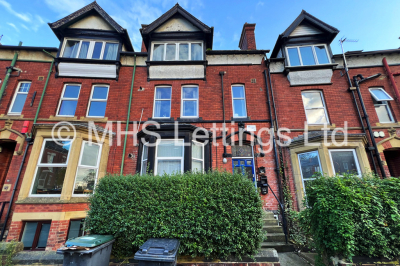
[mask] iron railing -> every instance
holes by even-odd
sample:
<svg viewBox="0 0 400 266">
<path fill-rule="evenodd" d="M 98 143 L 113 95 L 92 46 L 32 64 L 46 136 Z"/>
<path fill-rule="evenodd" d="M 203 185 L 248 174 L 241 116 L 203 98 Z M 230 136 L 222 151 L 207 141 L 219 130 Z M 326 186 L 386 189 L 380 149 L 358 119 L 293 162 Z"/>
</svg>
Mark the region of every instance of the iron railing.
<svg viewBox="0 0 400 266">
<path fill-rule="evenodd" d="M 288 244 L 288 238 L 287 225 L 285 213 L 285 210 L 283 205 L 279 200 L 275 194 L 272 189 L 269 185 L 270 184 L 266 184 L 274 196 L 278 203 L 280 208 L 282 217 L 283 231 L 284 231 L 286 244 Z"/>
</svg>

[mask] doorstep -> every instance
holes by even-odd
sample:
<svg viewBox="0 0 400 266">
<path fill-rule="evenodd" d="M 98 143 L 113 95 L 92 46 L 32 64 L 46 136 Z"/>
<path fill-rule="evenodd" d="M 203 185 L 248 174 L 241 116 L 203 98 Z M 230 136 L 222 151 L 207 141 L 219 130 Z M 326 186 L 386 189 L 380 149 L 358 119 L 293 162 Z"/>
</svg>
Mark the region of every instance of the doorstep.
<svg viewBox="0 0 400 266">
<path fill-rule="evenodd" d="M 298 252 L 298 255 L 303 258 L 308 262 L 313 265 L 315 265 L 315 257 L 317 254 L 318 253 L 302 252 Z"/>
</svg>

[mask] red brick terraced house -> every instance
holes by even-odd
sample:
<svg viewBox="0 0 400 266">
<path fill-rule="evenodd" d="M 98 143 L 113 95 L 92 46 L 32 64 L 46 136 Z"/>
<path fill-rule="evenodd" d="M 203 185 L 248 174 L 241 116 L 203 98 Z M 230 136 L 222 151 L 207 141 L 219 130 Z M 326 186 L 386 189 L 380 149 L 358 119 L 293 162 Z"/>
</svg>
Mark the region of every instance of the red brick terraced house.
<svg viewBox="0 0 400 266">
<path fill-rule="evenodd" d="M 143 174 L 147 171 L 157 174 L 218 169 L 241 172 L 253 181 L 256 187 L 268 181 L 269 191 L 262 187 L 263 209 L 276 212 L 279 207 L 277 199 L 282 200 L 282 185 L 285 178 L 299 210 L 304 196 L 304 184 L 316 172 L 325 172 L 331 175 L 352 170 L 358 174 L 373 171 L 383 176 L 399 176 L 399 122 L 398 89 L 395 81 L 400 62 L 399 50 L 346 53 L 349 77 L 358 76 L 359 90 L 352 78 L 349 84 L 341 55 L 333 55 L 329 46 L 339 31 L 303 11 L 284 33 L 280 35 L 269 59 L 265 56 L 269 51 L 256 49 L 255 24 L 244 24 L 238 50 L 213 50 L 213 28 L 200 21 L 177 4 L 156 20 L 140 29 L 143 40 L 141 52 L 134 51 L 127 31 L 111 18 L 97 3 L 93 3 L 49 25 L 60 41 L 59 48 L 15 46 L 0 46 L 0 68 L 7 69 L 7 75 L 1 75 L 0 106 L 0 208 L 3 240 L 21 240 L 27 250 L 56 250 L 69 238 L 82 234 L 89 194 L 93 193 L 97 182 L 108 173 Z M 329 141 L 336 129 L 344 126 L 346 120 L 349 134 L 347 146 L 333 147 L 323 144 L 324 125 Z M 287 139 L 277 135 L 277 129 L 288 128 L 292 132 L 283 134 L 294 139 L 283 149 L 272 143 Z M 309 132 L 308 142 L 319 145 L 311 147 L 305 144 L 306 128 Z M 379 78 L 362 80 L 377 73 L 383 73 Z M 345 137 L 339 133 L 335 138 L 339 141 Z M 285 162 L 281 172 L 281 159 Z"/>
</svg>

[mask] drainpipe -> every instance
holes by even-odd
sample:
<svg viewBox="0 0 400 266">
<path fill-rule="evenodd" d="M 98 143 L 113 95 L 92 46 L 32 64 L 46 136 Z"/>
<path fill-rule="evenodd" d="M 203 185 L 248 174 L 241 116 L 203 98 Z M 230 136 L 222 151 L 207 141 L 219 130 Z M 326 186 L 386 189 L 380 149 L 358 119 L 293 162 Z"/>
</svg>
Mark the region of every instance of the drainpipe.
<svg viewBox="0 0 400 266">
<path fill-rule="evenodd" d="M 399 72 L 395 73 L 392 73 L 387 62 L 386 58 L 385 56 L 382 60 L 384 67 L 389 78 L 392 86 L 395 92 L 398 104 L 399 102 L 400 104 L 400 94 L 399 89 L 394 78 L 394 75 L 400 75 L 400 73 Z"/>
<path fill-rule="evenodd" d="M 377 158 L 378 165 L 380 169 L 383 178 L 386 178 L 386 174 L 383 167 L 383 164 L 380 157 L 375 139 L 373 133 L 372 128 L 370 124 L 369 117 L 366 110 L 362 96 L 360 90 L 359 84 L 367 80 L 377 77 L 378 77 L 382 74 L 379 74 L 381 73 L 377 74 L 367 78 L 363 78 L 362 75 L 358 75 L 353 77 L 353 80 L 355 84 L 359 100 L 360 100 L 361 105 L 367 125 L 368 130 L 372 141 L 374 151 Z M 360 79 L 362 80 L 358 80 L 358 77 L 362 78 Z"/>
<path fill-rule="evenodd" d="M 16 191 L 19 181 L 22 171 L 23 167 L 26 157 L 29 147 L 32 143 L 32 139 L 33 138 L 29 137 L 26 139 L 27 143 L 25 150 L 20 167 L 18 173 L 13 189 L 13 190 L 9 204 L 3 227 L 1 231 L 0 238 L 0 240 L 2 240 L 4 235 L 6 226 L 7 224 L 11 209 L 13 201 Z"/>
<path fill-rule="evenodd" d="M 352 89 L 353 87 L 349 73 L 347 65 L 347 63 L 345 55 L 343 48 L 342 42 L 341 41 L 341 45 L 343 60 L 344 69 L 346 74 L 347 80 L 349 84 L 350 88 L 349 90 L 351 91 L 354 103 L 355 106 L 358 114 L 359 120 L 361 124 L 363 133 L 366 135 L 366 130 L 364 124 L 364 123 L 356 97 L 354 90 Z M 367 149 L 370 155 L 373 167 L 376 174 L 378 173 L 375 161 L 374 156 L 372 149 L 370 149 L 371 146 L 369 141 L 367 137 L 367 143 L 368 147 Z"/>
<path fill-rule="evenodd" d="M 267 104 L 269 111 L 269 115 L 271 123 L 272 134 L 273 134 L 272 138 L 273 144 L 272 142 L 274 153 L 275 163 L 277 176 L 278 178 L 278 185 L 280 193 L 280 197 L 282 201 L 283 198 L 282 195 L 281 180 L 279 168 L 279 163 L 278 154 L 276 146 L 275 134 L 274 121 L 272 115 L 272 110 L 271 106 L 270 95 L 267 77 L 267 72 L 268 71 L 264 70 L 264 74 L 266 87 L 267 100 Z M 269 69 L 269 64 L 268 67 Z"/>
<path fill-rule="evenodd" d="M 33 123 L 34 124 L 36 123 L 39 113 L 43 100 L 47 87 L 51 74 L 54 63 L 54 59 L 55 57 L 50 53 L 44 50 L 42 51 L 53 58 L 51 64 L 47 77 L 42 93 L 38 107 L 36 113 Z"/>
<path fill-rule="evenodd" d="M 16 52 L 15 51 L 13 59 L 11 63 L 11 66 L 8 68 L 7 69 L 6 75 L 4 79 L 3 83 L 0 90 L 0 100 L 2 99 L 4 92 L 4 91 L 6 87 L 10 76 L 13 68 L 14 67 L 18 57 L 18 53 Z M 22 41 L 21 43 L 20 41 L 18 46 L 20 46 L 22 45 Z"/>
<path fill-rule="evenodd" d="M 135 77 L 136 67 L 136 53 L 134 56 L 134 67 L 132 77 L 131 87 L 130 94 L 128 110 L 127 116 L 126 127 L 125 131 L 127 132 L 129 128 L 129 124 L 131 107 L 133 93 L 133 89 Z M 125 134 L 123 150 L 122 157 L 121 168 L 120 172 L 121 176 L 123 173 L 124 166 L 125 152 L 126 152 L 127 136 L 129 135 Z"/>
<path fill-rule="evenodd" d="M 221 84 L 222 96 L 223 114 L 223 129 L 222 136 L 223 136 L 225 135 L 226 138 L 226 129 L 225 111 L 225 105 L 224 94 L 223 77 L 226 72 L 224 71 L 219 72 L 219 74 L 221 77 Z M 226 148 L 226 139 L 223 137 L 223 141 L 224 151 L 223 156 L 225 159 L 226 153 L 227 155 Z"/>
</svg>

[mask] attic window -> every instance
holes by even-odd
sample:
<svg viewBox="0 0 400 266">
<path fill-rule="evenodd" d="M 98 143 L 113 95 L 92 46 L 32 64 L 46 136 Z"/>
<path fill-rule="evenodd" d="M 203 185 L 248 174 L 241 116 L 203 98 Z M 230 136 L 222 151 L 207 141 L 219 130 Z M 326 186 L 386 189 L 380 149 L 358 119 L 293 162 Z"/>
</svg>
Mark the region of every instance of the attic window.
<svg viewBox="0 0 400 266">
<path fill-rule="evenodd" d="M 115 42 L 107 42 L 99 40 L 93 41 L 95 40 L 86 40 L 66 39 L 64 44 L 63 53 L 62 52 L 64 58 L 94 59 L 116 60 L 119 46 L 119 43 Z"/>
<path fill-rule="evenodd" d="M 316 45 L 296 46 L 286 48 L 290 66 L 303 66 L 310 65 L 329 64 L 330 60 L 327 52 L 327 48 L 325 44 Z"/>
<path fill-rule="evenodd" d="M 152 43 L 152 61 L 175 61 L 198 60 L 203 60 L 203 44 L 200 42 L 178 42 L 158 43 Z"/>
</svg>

